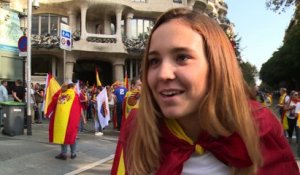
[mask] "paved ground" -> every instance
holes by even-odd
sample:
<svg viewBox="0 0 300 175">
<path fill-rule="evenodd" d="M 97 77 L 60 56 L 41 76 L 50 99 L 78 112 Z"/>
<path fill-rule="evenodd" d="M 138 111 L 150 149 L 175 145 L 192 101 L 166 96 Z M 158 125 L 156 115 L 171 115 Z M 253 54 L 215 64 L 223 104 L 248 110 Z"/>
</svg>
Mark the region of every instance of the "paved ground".
<svg viewBox="0 0 300 175">
<path fill-rule="evenodd" d="M 32 127 L 32 136 L 27 136 L 25 131 L 25 135 L 20 135 L 12 137 L 0 134 L 0 175 L 16 175 L 20 174 L 25 175 L 61 175 L 65 174 L 70 175 L 79 174 L 83 175 L 102 174 L 110 174 L 111 161 L 112 161 L 117 139 L 118 132 L 108 128 L 104 133 L 104 136 L 94 136 L 92 132 L 93 125 L 91 121 L 86 125 L 87 131 L 79 134 L 78 152 L 77 153 L 78 157 L 73 160 L 69 158 L 66 161 L 58 160 L 54 158 L 60 151 L 60 145 L 49 144 L 48 139 L 48 122 L 44 122 L 43 124 L 34 124 Z"/>
</svg>

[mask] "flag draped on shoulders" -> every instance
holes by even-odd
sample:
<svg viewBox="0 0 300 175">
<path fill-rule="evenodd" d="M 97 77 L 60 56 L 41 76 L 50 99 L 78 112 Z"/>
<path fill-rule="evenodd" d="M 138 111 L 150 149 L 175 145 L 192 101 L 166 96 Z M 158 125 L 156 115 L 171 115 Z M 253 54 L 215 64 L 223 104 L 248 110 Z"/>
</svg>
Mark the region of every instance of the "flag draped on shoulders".
<svg viewBox="0 0 300 175">
<path fill-rule="evenodd" d="M 108 123 L 110 119 L 110 115 L 108 103 L 108 100 L 107 91 L 105 87 L 97 96 L 96 98 L 97 102 L 98 117 L 101 127 L 104 128 L 106 126 L 108 126 Z"/>
<path fill-rule="evenodd" d="M 181 127 L 175 120 L 165 119 L 160 126 L 160 166 L 151 174 L 162 175 L 177 175 L 181 174 L 186 161 L 189 159 L 192 154 L 196 153 L 200 155 L 209 152 L 221 162 L 230 167 L 243 168 L 247 168 L 251 166 L 252 162 L 247 150 L 246 146 L 239 134 L 235 132 L 228 136 L 222 136 L 214 137 L 205 131 L 201 132 L 197 140 L 193 141 L 186 135 Z M 258 103 L 252 100 L 250 104 L 254 119 L 259 125 L 258 132 L 260 139 L 263 164 L 258 170 L 257 175 L 274 174 L 287 174 L 300 175 L 298 167 L 293 155 L 290 147 L 283 134 L 281 125 L 273 114 L 268 109 L 264 108 Z M 111 172 L 112 175 L 128 174 L 126 167 L 127 167 L 126 156 L 126 149 L 130 143 L 128 139 L 135 132 L 137 124 L 136 120 L 137 116 L 137 110 L 133 109 L 129 115 L 126 123 L 122 126 L 115 154 L 115 156 Z"/>
<path fill-rule="evenodd" d="M 126 148 L 126 143 L 130 134 L 130 133 L 134 132 L 135 128 L 135 126 L 134 125 L 137 114 L 137 109 L 132 109 L 127 119 L 127 122 L 123 125 L 122 126 L 119 138 L 116 149 L 115 154 L 115 155 L 111 171 L 111 175 L 126 175 L 128 174 L 126 169 L 125 162 L 125 157 L 126 151 L 124 151 L 125 146 Z"/>
<path fill-rule="evenodd" d="M 55 103 L 54 108 L 55 109 L 53 115 L 50 120 L 49 127 L 49 142 L 59 144 L 73 144 L 75 141 L 77 133 L 79 123 L 80 119 L 81 109 L 79 98 L 75 90 L 71 89 L 67 89 L 66 91 L 55 95 L 53 98 L 53 103 Z"/>
<path fill-rule="evenodd" d="M 45 116 L 49 118 L 50 118 L 52 113 L 53 113 L 53 106 L 51 109 L 51 104 L 52 100 L 55 95 L 55 94 L 59 93 L 59 92 L 61 88 L 59 84 L 53 76 L 49 73 L 48 72 L 46 80 L 45 93 L 45 97 L 43 105 L 44 110 L 45 114 L 49 114 Z"/>
</svg>

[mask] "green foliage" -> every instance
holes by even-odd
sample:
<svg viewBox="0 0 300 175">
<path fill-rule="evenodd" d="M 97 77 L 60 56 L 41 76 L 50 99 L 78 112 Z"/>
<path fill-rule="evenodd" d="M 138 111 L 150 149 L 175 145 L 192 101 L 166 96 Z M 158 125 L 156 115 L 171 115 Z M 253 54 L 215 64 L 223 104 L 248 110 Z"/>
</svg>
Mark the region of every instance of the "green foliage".
<svg viewBox="0 0 300 175">
<path fill-rule="evenodd" d="M 266 7 L 271 10 L 275 12 L 279 12 L 280 13 L 285 11 L 285 9 L 295 4 L 297 0 L 266 0 Z"/>
<path fill-rule="evenodd" d="M 257 77 L 258 72 L 256 66 L 249 63 L 250 62 L 245 62 L 241 61 L 240 64 L 241 69 L 245 80 L 250 86 L 250 87 L 254 87 L 256 85 L 255 80 L 256 75 Z"/>
<path fill-rule="evenodd" d="M 278 88 L 283 82 L 288 89 L 299 89 L 300 81 L 300 26 L 299 22 L 292 26 L 286 35 L 285 40 L 283 46 L 278 49 L 278 51 L 274 52 L 271 58 L 267 62 L 263 64 L 259 74 L 261 80 L 274 88 Z M 295 19 L 299 19 L 299 15 L 297 14 Z"/>
</svg>

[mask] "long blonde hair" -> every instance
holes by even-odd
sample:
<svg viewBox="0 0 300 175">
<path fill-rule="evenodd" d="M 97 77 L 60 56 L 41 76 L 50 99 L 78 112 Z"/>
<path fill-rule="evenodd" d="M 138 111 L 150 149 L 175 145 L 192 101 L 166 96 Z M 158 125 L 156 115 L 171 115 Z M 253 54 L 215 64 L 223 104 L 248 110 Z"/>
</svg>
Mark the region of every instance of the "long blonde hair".
<svg viewBox="0 0 300 175">
<path fill-rule="evenodd" d="M 147 56 L 153 32 L 161 25 L 175 19 L 183 21 L 202 36 L 204 41 L 205 50 L 209 65 L 209 69 L 208 92 L 199 107 L 199 127 L 208 132 L 214 137 L 221 136 L 228 136 L 235 131 L 241 136 L 247 148 L 250 157 L 253 163 L 251 167 L 244 169 L 231 168 L 234 175 L 252 175 L 262 163 L 258 134 L 249 105 L 250 92 L 245 83 L 241 72 L 231 43 L 222 29 L 215 21 L 204 15 L 198 12 L 183 8 L 176 8 L 166 12 L 158 19 L 151 32 L 142 65 L 142 92 L 139 107 L 138 115 L 135 122 L 135 132 L 131 133 L 126 146 L 126 157 L 125 161 L 128 172 L 132 175 L 153 173 L 159 167 L 160 161 L 160 153 L 159 136 L 160 138 L 159 124 L 162 120 L 163 116 L 158 105 L 154 99 L 147 82 L 148 58 Z"/>
</svg>

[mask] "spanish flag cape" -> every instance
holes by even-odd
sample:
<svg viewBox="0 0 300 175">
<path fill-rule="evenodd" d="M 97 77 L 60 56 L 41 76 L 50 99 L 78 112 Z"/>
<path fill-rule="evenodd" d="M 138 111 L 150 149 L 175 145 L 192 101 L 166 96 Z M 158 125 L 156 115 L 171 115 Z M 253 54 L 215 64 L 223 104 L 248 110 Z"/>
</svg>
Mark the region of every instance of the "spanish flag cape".
<svg viewBox="0 0 300 175">
<path fill-rule="evenodd" d="M 78 127 L 80 119 L 81 109 L 79 98 L 75 90 L 71 89 L 67 89 L 64 93 L 60 91 L 55 94 L 51 103 L 49 106 L 50 111 L 54 110 L 54 113 L 50 119 L 49 128 L 49 142 L 57 144 L 74 144 L 77 134 Z"/>
<path fill-rule="evenodd" d="M 131 90 L 133 91 L 128 91 L 125 96 L 125 98 L 123 104 L 123 110 L 122 123 L 124 123 L 128 117 L 129 114 L 132 109 L 137 109 L 139 105 L 138 104 L 140 96 L 141 91 L 139 90 Z"/>
<path fill-rule="evenodd" d="M 279 100 L 279 104 L 281 105 L 283 109 L 282 110 L 282 115 L 280 116 L 281 118 L 281 122 L 284 129 L 285 130 L 286 130 L 290 127 L 288 127 L 288 123 L 287 114 L 286 116 L 287 111 L 284 109 L 285 103 L 285 99 L 287 95 L 285 92 L 284 94 L 280 96 Z"/>
<path fill-rule="evenodd" d="M 236 133 L 234 133 L 228 137 L 221 137 L 215 138 L 204 132 L 200 134 L 198 140 L 194 143 L 186 136 L 180 126 L 173 121 L 162 122 L 160 128 L 161 135 L 160 142 L 161 151 L 160 162 L 160 167 L 153 173 L 157 175 L 177 175 L 181 174 L 185 160 L 186 162 L 194 152 L 201 154 L 206 152 L 211 152 L 215 157 L 228 166 L 240 168 L 246 168 L 252 165 L 252 163 L 244 143 L 240 136 Z M 255 121 L 258 125 L 260 141 L 261 141 L 261 150 L 264 163 L 258 170 L 257 175 L 268 175 L 279 174 L 300 175 L 299 170 L 289 145 L 283 134 L 283 131 L 281 125 L 273 114 L 268 109 L 264 108 L 257 102 L 251 100 L 250 104 L 252 108 Z M 128 174 L 126 168 L 126 162 L 124 162 L 127 152 L 126 153 L 127 138 L 134 132 L 137 110 L 133 109 L 129 115 L 126 123 L 122 126 L 111 173 L 113 175 L 123 175 Z"/>
</svg>

